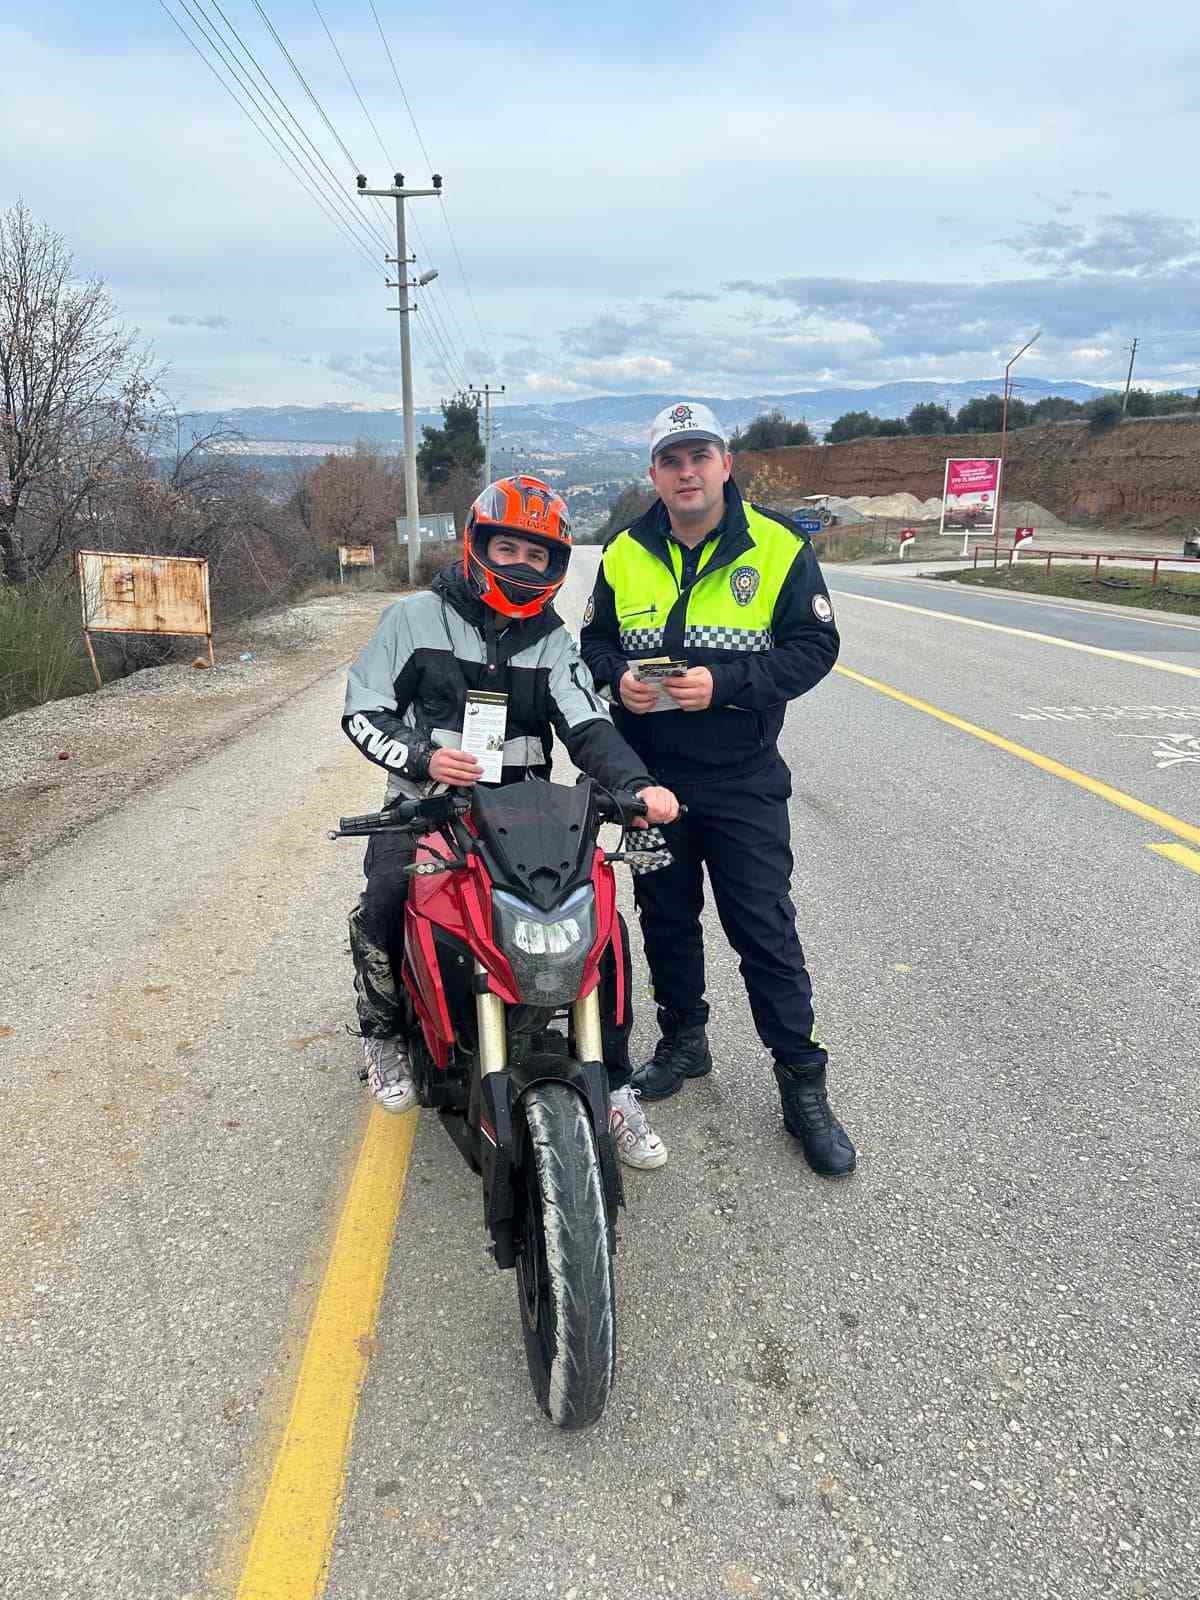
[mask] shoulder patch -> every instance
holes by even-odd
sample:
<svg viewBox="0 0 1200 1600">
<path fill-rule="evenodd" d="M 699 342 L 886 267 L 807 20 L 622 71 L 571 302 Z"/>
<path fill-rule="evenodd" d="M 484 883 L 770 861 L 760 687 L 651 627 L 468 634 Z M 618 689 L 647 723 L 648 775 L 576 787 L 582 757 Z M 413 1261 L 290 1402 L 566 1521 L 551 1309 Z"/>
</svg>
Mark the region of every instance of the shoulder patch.
<svg viewBox="0 0 1200 1600">
<path fill-rule="evenodd" d="M 752 566 L 740 566 L 730 574 L 730 588 L 736 603 L 741 606 L 749 605 L 760 585 L 760 573 Z"/>
<path fill-rule="evenodd" d="M 585 627 L 591 623 L 594 617 L 595 607 L 594 595 L 589 597 L 584 610 L 582 621 L 582 625 Z"/>
<path fill-rule="evenodd" d="M 830 601 L 825 595 L 818 593 L 813 596 L 811 604 L 813 613 L 820 622 L 828 623 L 833 620 L 834 612 Z"/>
</svg>

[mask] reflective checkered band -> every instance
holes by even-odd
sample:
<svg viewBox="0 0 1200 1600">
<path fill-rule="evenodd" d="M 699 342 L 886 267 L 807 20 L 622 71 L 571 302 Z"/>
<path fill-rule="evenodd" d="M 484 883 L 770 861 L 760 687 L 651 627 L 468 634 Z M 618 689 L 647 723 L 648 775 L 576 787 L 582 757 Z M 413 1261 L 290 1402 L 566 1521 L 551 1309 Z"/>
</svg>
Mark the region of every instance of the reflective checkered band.
<svg viewBox="0 0 1200 1600">
<path fill-rule="evenodd" d="M 661 647 L 663 639 L 663 629 L 640 628 L 620 632 L 621 649 L 628 654 L 640 651 L 652 650 Z"/>
<path fill-rule="evenodd" d="M 760 652 L 770 650 L 773 646 L 773 638 L 770 630 L 758 630 L 719 625 L 686 626 L 684 634 L 684 650 L 726 649 L 747 652 Z"/>
</svg>

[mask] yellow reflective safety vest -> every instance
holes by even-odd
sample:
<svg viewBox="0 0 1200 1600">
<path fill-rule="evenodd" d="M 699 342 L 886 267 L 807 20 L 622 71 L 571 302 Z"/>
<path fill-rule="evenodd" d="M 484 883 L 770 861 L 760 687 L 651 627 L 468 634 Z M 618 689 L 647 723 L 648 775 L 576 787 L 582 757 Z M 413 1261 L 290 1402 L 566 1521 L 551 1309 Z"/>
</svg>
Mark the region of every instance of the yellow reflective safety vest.
<svg viewBox="0 0 1200 1600">
<path fill-rule="evenodd" d="M 620 730 L 658 777 L 673 771 L 744 766 L 772 755 L 788 701 L 808 691 L 828 673 L 837 657 L 839 640 L 828 593 L 810 544 L 782 515 L 745 503 L 732 482 L 726 486 L 726 511 L 716 535 L 703 549 L 694 579 L 683 582 L 684 550 L 673 537 L 661 501 L 608 543 L 586 613 L 580 648 L 596 683 L 610 690 Z M 665 712 L 636 717 L 620 709 L 619 684 L 632 659 L 664 655 L 708 668 L 713 678 L 713 705 L 705 712 Z"/>
</svg>

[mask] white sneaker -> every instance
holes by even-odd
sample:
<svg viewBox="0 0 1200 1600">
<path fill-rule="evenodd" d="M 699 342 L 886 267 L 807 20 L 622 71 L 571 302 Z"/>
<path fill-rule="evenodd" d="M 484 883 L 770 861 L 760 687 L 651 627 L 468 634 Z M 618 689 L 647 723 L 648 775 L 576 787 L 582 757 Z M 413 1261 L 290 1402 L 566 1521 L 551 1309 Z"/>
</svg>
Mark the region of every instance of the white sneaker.
<svg viewBox="0 0 1200 1600">
<path fill-rule="evenodd" d="M 610 1093 L 610 1131 L 620 1160 L 630 1167 L 646 1170 L 661 1167 L 668 1160 L 668 1151 L 661 1140 L 650 1128 L 646 1114 L 641 1106 L 637 1091 L 627 1085 Z"/>
<path fill-rule="evenodd" d="M 377 1104 L 390 1113 L 403 1113 L 417 1104 L 416 1088 L 412 1078 L 406 1042 L 403 1038 L 363 1038 L 363 1052 L 366 1068 L 366 1079 L 369 1090 Z"/>
</svg>

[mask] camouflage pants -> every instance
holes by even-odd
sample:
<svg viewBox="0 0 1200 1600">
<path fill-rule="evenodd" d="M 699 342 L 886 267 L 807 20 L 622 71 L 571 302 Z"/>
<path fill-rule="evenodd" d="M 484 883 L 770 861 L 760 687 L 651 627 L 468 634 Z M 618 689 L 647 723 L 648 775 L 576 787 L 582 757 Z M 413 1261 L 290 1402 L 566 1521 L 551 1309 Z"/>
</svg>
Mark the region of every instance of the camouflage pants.
<svg viewBox="0 0 1200 1600">
<path fill-rule="evenodd" d="M 397 983 L 403 956 L 403 921 L 409 883 L 402 870 L 413 860 L 414 850 L 406 840 L 386 833 L 370 840 L 364 860 L 365 889 L 349 917 L 350 946 L 355 970 L 356 1006 L 360 1033 L 365 1037 L 396 1037 L 407 1031 L 407 1011 Z M 620 974 L 611 946 L 601 965 L 600 999 L 602 1043 L 611 1089 L 628 1084 L 632 1070 L 627 1046 L 632 1027 L 632 976 L 627 927 L 621 917 L 622 957 Z"/>
<path fill-rule="evenodd" d="M 365 1037 L 395 1037 L 406 1032 L 405 1009 L 396 985 L 403 952 L 403 922 L 408 883 L 403 870 L 412 860 L 415 852 L 409 841 L 383 834 L 369 841 L 364 861 L 365 889 L 349 917 L 350 946 L 355 969 L 356 1006 L 360 1033 Z"/>
</svg>

